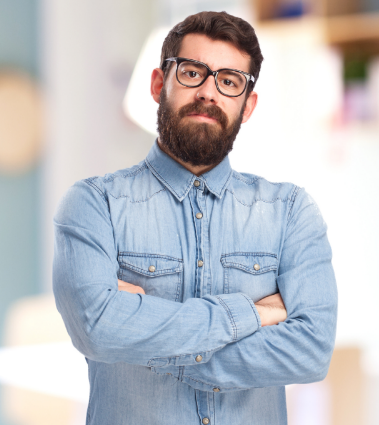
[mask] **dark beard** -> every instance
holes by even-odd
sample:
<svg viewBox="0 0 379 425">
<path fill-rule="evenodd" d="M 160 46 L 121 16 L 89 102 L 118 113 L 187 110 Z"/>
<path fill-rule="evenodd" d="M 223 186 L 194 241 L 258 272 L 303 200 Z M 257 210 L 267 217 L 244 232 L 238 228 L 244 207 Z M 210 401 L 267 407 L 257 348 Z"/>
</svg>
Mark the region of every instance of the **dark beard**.
<svg viewBox="0 0 379 425">
<path fill-rule="evenodd" d="M 158 110 L 158 128 L 159 140 L 162 146 L 167 149 L 177 158 L 194 166 L 207 165 L 216 165 L 222 161 L 228 154 L 232 150 L 234 141 L 239 131 L 243 117 L 246 101 L 241 109 L 239 117 L 228 125 L 228 117 L 218 106 L 214 105 L 206 106 L 200 101 L 184 105 L 177 112 L 173 111 L 168 101 L 164 86 L 160 95 L 160 102 Z M 191 122 L 186 123 L 181 122 L 182 118 L 192 112 L 199 114 L 206 113 L 209 117 L 217 119 L 219 123 L 212 124 Z"/>
</svg>

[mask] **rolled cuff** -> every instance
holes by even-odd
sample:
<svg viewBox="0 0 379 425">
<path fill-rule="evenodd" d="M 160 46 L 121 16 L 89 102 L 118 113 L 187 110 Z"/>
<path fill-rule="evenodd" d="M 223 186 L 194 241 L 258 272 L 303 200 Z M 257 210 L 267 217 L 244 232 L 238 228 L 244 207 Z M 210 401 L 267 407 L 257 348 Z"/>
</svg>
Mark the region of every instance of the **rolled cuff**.
<svg viewBox="0 0 379 425">
<path fill-rule="evenodd" d="M 229 294 L 217 295 L 216 297 L 224 308 L 229 318 L 233 331 L 233 342 L 237 341 L 256 332 L 261 326 L 261 322 L 259 314 L 251 298 L 243 293 L 235 293 L 233 294 Z"/>
</svg>

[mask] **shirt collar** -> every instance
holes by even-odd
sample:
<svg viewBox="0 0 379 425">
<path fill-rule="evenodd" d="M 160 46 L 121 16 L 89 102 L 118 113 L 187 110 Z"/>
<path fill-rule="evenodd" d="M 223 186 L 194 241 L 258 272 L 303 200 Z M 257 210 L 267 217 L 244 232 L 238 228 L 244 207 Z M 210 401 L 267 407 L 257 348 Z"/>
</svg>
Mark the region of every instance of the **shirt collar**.
<svg viewBox="0 0 379 425">
<path fill-rule="evenodd" d="M 150 170 L 163 185 L 181 202 L 187 195 L 195 180 L 203 182 L 210 192 L 221 199 L 230 180 L 232 172 L 228 156 L 224 158 L 222 162 L 208 172 L 198 177 L 189 171 L 161 150 L 156 141 L 148 154 L 146 158 L 146 162 Z"/>
</svg>

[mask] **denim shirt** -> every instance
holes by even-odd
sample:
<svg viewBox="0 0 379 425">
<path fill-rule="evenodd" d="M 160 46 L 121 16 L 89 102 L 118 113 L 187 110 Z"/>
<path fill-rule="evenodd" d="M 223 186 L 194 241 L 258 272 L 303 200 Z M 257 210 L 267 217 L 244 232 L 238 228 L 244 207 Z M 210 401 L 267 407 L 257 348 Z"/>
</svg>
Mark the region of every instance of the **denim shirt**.
<svg viewBox="0 0 379 425">
<path fill-rule="evenodd" d="M 285 384 L 316 382 L 326 377 L 334 345 L 336 326 L 337 293 L 325 223 L 316 204 L 303 189 L 288 183 L 271 183 L 260 177 L 231 170 L 228 157 L 210 171 L 197 177 L 161 151 L 156 142 L 145 160 L 131 168 L 77 182 L 63 198 L 55 216 L 55 246 L 53 280 L 56 302 L 75 347 L 86 357 L 89 369 L 90 391 L 86 425 L 168 425 L 172 424 L 259 425 L 286 425 Z M 254 302 L 278 292 L 282 295 L 288 314 L 287 320 L 279 325 L 262 327 Z M 118 279 L 141 286 L 147 295 L 118 291 Z"/>
</svg>

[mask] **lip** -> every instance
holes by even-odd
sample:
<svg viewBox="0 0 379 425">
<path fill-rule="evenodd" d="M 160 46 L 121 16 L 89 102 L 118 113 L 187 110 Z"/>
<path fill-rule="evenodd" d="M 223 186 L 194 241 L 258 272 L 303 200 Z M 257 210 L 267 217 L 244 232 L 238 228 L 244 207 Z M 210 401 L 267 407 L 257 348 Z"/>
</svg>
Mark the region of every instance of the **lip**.
<svg viewBox="0 0 379 425">
<path fill-rule="evenodd" d="M 211 122 L 214 123 L 219 121 L 215 118 L 210 117 L 206 114 L 201 114 L 191 113 L 187 115 L 187 116 L 195 119 L 199 121 L 207 122 Z"/>
</svg>

